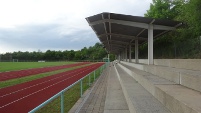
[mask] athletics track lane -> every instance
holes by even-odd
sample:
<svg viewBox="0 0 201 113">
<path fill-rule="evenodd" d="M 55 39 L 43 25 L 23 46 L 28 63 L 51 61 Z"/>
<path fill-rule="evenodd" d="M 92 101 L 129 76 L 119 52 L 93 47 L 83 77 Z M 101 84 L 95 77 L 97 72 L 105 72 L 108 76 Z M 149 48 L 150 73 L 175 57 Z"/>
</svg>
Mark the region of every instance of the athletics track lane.
<svg viewBox="0 0 201 113">
<path fill-rule="evenodd" d="M 102 65 L 104 63 L 98 63 L 96 64 L 92 64 L 92 65 L 73 70 L 66 72 L 61 73 L 50 76 L 36 80 L 21 84 L 14 86 L 9 87 L 1 89 L 0 90 L 0 113 L 26 113 L 34 108 L 57 93 L 73 83 L 78 80 L 84 76 L 88 74 Z"/>
<path fill-rule="evenodd" d="M 42 73 L 53 71 L 62 69 L 72 67 L 78 66 L 90 63 L 88 62 L 83 62 L 81 63 L 72 64 L 57 66 L 46 67 L 40 68 L 35 68 L 23 70 L 12 71 L 6 72 L 1 72 L 0 75 L 0 81 L 4 81 L 17 78 L 28 76 Z"/>
</svg>

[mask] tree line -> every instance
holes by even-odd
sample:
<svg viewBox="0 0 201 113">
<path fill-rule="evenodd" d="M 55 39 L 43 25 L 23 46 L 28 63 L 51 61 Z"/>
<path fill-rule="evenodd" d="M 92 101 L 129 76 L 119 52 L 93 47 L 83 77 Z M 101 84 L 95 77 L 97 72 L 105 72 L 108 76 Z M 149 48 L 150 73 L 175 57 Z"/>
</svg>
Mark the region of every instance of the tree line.
<svg viewBox="0 0 201 113">
<path fill-rule="evenodd" d="M 0 56 L 0 60 L 3 61 L 13 61 L 13 59 L 17 59 L 19 61 L 37 61 L 41 60 L 50 61 L 66 61 L 89 60 L 101 60 L 105 57 L 107 57 L 107 53 L 105 49 L 104 49 L 102 44 L 101 43 L 97 43 L 93 46 L 88 47 L 85 47 L 80 50 L 74 51 L 76 50 L 67 50 L 63 51 L 47 50 L 46 52 L 36 51 L 31 52 L 25 51 L 27 52 L 21 52 L 21 51 L 9 53 L 1 54 Z"/>
<path fill-rule="evenodd" d="M 143 15 L 146 17 L 158 18 L 163 19 L 167 19 L 184 22 L 183 23 L 184 25 L 180 28 L 175 31 L 167 33 L 166 35 L 161 36 L 161 37 L 154 40 L 154 58 L 201 58 L 201 0 L 153 0 L 153 3 L 150 4 L 150 9 Z M 139 53 L 141 58 L 147 58 L 147 42 L 140 47 Z"/>
</svg>

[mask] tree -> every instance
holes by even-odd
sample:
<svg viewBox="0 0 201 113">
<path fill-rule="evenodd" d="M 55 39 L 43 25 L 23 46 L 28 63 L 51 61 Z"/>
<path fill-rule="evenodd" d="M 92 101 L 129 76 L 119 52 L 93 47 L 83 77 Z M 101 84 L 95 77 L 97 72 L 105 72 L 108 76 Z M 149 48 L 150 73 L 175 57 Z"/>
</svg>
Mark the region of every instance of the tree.
<svg viewBox="0 0 201 113">
<path fill-rule="evenodd" d="M 181 11 L 180 8 L 185 2 L 185 0 L 151 0 L 154 2 L 150 4 L 150 9 L 146 11 L 148 12 L 143 15 L 146 17 L 158 18 L 163 19 L 174 19 L 180 12 Z"/>
<path fill-rule="evenodd" d="M 75 54 L 74 50 L 70 50 L 72 51 L 69 51 L 68 56 L 68 60 L 73 60 L 75 55 Z"/>
<path fill-rule="evenodd" d="M 81 51 L 80 50 L 75 52 L 75 56 L 74 59 L 77 60 L 83 60 Z"/>
<path fill-rule="evenodd" d="M 81 48 L 81 52 L 83 56 L 82 55 L 83 59 L 85 59 L 85 60 L 89 58 L 89 53 L 87 48 L 85 46 L 82 50 Z"/>
<path fill-rule="evenodd" d="M 46 51 L 44 56 L 45 60 L 49 60 L 52 61 L 56 60 L 55 55 L 56 52 L 54 51 L 48 50 Z"/>
<path fill-rule="evenodd" d="M 64 50 L 66 51 L 63 51 L 63 58 L 61 59 L 65 60 L 68 60 L 68 50 Z"/>
<path fill-rule="evenodd" d="M 145 15 L 147 17 L 158 18 L 175 20 L 180 21 L 184 23 L 184 26 L 177 30 L 173 32 L 169 32 L 168 34 L 162 36 L 154 41 L 154 57 L 157 58 L 168 58 L 177 57 L 178 59 L 178 51 L 180 51 L 179 57 L 182 58 L 187 58 L 200 51 L 200 46 L 198 42 L 200 40 L 197 40 L 200 35 L 201 37 L 201 0 L 153 0 L 153 2 L 150 6 L 150 8 Z M 143 55 L 142 51 L 145 51 L 144 48 L 146 49 L 146 46 L 142 47 L 140 47 L 141 51 L 140 55 Z"/>
<path fill-rule="evenodd" d="M 182 9 L 182 12 L 177 16 L 177 20 L 179 20 L 185 23 L 185 25 L 186 25 L 184 29 L 181 29 L 180 34 L 183 37 L 187 38 L 191 37 L 198 38 L 196 37 L 201 36 L 201 0 L 191 0 L 185 4 Z"/>
<path fill-rule="evenodd" d="M 27 52 L 21 52 L 21 51 L 10 53 L 2 54 L 1 57 L 2 61 L 11 61 L 12 59 L 18 59 L 20 61 L 33 61 L 44 60 L 51 61 L 68 60 L 102 60 L 102 58 L 106 56 L 106 52 L 103 48 L 103 45 L 101 43 L 97 43 L 93 46 L 88 47 L 90 48 L 85 47 L 80 50 L 76 51 L 72 50 L 68 51 L 69 50 L 62 51 L 48 50 L 45 52 L 40 51 L 40 50 L 36 52 L 36 51 L 31 52 L 25 51 Z M 12 58 L 11 57 L 12 55 Z"/>
</svg>

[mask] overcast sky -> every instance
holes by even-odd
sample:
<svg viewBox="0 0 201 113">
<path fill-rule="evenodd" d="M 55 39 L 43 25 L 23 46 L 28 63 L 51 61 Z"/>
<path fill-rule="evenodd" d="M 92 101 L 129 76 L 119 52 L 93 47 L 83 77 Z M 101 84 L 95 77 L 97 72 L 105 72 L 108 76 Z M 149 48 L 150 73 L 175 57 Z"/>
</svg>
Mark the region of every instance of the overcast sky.
<svg viewBox="0 0 201 113">
<path fill-rule="evenodd" d="M 5 52 L 22 51 L 35 51 L 58 50 L 77 50 L 87 47 L 92 46 L 99 41 L 95 34 L 85 19 L 87 17 L 98 14 L 104 12 L 118 13 L 123 14 L 139 16 L 143 16 L 149 8 L 150 4 L 153 0 L 0 0 L 0 54 Z"/>
</svg>

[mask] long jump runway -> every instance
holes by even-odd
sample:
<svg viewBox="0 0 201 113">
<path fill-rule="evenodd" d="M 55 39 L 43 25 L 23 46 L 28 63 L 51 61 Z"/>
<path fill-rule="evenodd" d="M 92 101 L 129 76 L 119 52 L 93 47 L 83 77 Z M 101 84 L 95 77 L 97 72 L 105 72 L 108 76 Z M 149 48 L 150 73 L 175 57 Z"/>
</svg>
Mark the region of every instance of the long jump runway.
<svg viewBox="0 0 201 113">
<path fill-rule="evenodd" d="M 58 66 L 45 67 L 41 68 L 37 68 L 22 70 L 13 71 L 5 72 L 1 72 L 0 75 L 0 81 L 4 81 L 17 78 L 28 76 L 37 74 L 42 73 L 53 71 L 67 68 L 71 67 L 78 66 L 90 63 L 88 62 L 84 62 L 82 63 L 70 64 L 66 65 Z"/>
<path fill-rule="evenodd" d="M 61 73 L 46 77 L 36 80 L 21 84 L 1 89 L 0 90 L 0 113 L 26 113 L 28 112 L 40 104 L 68 86 L 75 82 L 84 76 L 88 74 L 102 65 L 104 64 L 102 63 L 98 63 L 88 66 L 77 69 Z"/>
</svg>

